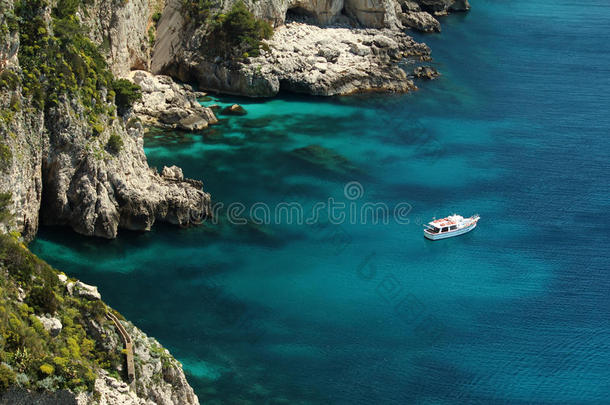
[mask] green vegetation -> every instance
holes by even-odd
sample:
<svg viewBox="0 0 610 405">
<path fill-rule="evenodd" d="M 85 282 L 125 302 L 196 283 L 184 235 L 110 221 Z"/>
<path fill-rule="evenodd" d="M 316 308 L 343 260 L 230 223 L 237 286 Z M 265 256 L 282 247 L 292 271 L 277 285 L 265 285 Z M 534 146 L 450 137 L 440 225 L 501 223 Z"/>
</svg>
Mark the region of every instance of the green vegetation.
<svg viewBox="0 0 610 405">
<path fill-rule="evenodd" d="M 119 134 L 113 133 L 109 138 L 108 142 L 107 143 L 106 148 L 110 153 L 117 154 L 119 153 L 123 146 L 123 141 Z"/>
<path fill-rule="evenodd" d="M 250 12 L 241 0 L 234 5 L 229 13 L 225 14 L 218 14 L 214 16 L 211 22 L 211 27 L 212 31 L 208 43 L 209 48 L 215 55 L 224 57 L 228 59 L 246 58 L 250 56 L 256 57 L 260 54 L 260 49 L 263 45 L 262 40 L 270 38 L 273 33 L 273 30 L 270 24 L 264 20 L 258 19 Z"/>
<path fill-rule="evenodd" d="M 11 215 L 9 209 L 12 199 L 12 193 L 8 192 L 6 193 L 0 193 L 0 223 L 4 223 L 11 219 Z"/>
<path fill-rule="evenodd" d="M 115 98 L 115 102 L 117 106 L 120 115 L 124 115 L 125 112 L 131 108 L 134 102 L 141 100 L 142 96 L 141 89 L 138 85 L 134 84 L 129 81 L 125 79 L 120 79 L 112 81 L 112 87 L 116 95 Z"/>
<path fill-rule="evenodd" d="M 103 367 L 116 376 L 118 367 L 122 362 L 120 348 L 109 350 L 103 347 L 100 334 L 91 332 L 92 320 L 106 330 L 114 327 L 104 316 L 106 308 L 102 302 L 88 300 L 68 294 L 65 287 L 58 279 L 58 272 L 34 255 L 13 236 L 0 234 L 0 393 L 15 384 L 30 389 L 42 389 L 46 390 L 69 389 L 76 392 L 84 390 L 91 391 L 96 377 L 95 371 Z M 50 314 L 60 320 L 64 327 L 56 337 L 49 336 L 36 315 Z M 21 302 L 19 296 L 26 297 Z"/>
<path fill-rule="evenodd" d="M 18 18 L 21 43 L 19 53 L 20 63 L 23 71 L 22 76 L 23 94 L 30 98 L 34 107 L 40 109 L 47 109 L 56 106 L 64 95 L 79 97 L 89 117 L 97 117 L 108 114 L 110 100 L 104 98 L 105 90 L 111 87 L 113 77 L 96 45 L 86 36 L 75 14 L 82 0 L 60 0 L 52 11 L 51 28 L 46 24 L 44 14 L 49 0 L 21 0 L 14 5 Z"/>
<path fill-rule="evenodd" d="M 5 69 L 0 74 L 0 90 L 9 90 L 13 91 L 16 90 L 20 82 L 19 75 L 9 69 Z"/>
<path fill-rule="evenodd" d="M 192 20 L 200 23 L 206 21 L 211 15 L 211 9 L 218 7 L 218 2 L 214 0 L 183 0 L 183 5 L 184 15 L 187 21 Z"/>
<path fill-rule="evenodd" d="M 11 166 L 12 162 L 12 153 L 10 148 L 5 144 L 1 142 L 0 143 L 0 172 L 5 172 Z"/>
<path fill-rule="evenodd" d="M 218 8 L 218 2 L 214 0 L 183 0 L 184 15 L 187 21 L 200 25 L 206 25 L 208 30 L 207 40 L 201 50 L 211 56 L 220 56 L 228 60 L 237 60 L 245 58 L 259 56 L 261 48 L 265 49 L 266 45 L 260 41 L 270 38 L 273 33 L 273 29 L 269 23 L 254 16 L 242 1 L 236 2 L 227 14 L 219 13 L 213 15 L 211 11 Z"/>
<path fill-rule="evenodd" d="M 152 20 L 155 25 L 156 26 L 161 18 L 162 14 L 162 12 L 158 11 L 152 15 Z"/>
<path fill-rule="evenodd" d="M 155 44 L 156 38 L 156 30 L 154 26 L 151 26 L 148 31 L 148 37 L 149 35 L 148 41 L 149 39 L 149 44 L 152 48 Z"/>
</svg>

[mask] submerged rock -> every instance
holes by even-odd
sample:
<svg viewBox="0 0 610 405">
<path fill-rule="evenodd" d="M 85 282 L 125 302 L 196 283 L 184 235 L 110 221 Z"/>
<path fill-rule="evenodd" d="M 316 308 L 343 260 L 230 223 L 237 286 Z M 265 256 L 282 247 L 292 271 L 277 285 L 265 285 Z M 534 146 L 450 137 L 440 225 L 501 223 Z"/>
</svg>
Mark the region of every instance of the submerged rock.
<svg viewBox="0 0 610 405">
<path fill-rule="evenodd" d="M 353 171 L 356 169 L 350 161 L 345 157 L 330 149 L 317 145 L 311 145 L 293 150 L 294 155 L 301 159 L 324 169 L 339 173 L 344 173 Z"/>
<path fill-rule="evenodd" d="M 227 107 L 222 110 L 221 114 L 225 115 L 242 116 L 246 115 L 247 111 L 241 106 L 237 104 L 233 104 L 233 105 Z"/>
</svg>

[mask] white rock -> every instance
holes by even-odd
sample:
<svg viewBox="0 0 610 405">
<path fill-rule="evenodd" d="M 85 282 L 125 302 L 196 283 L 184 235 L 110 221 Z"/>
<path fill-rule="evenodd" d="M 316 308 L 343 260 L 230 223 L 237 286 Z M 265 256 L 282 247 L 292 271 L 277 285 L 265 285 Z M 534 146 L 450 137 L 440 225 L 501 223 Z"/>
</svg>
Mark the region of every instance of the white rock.
<svg viewBox="0 0 610 405">
<path fill-rule="evenodd" d="M 101 296 L 98 291 L 97 287 L 86 284 L 80 281 L 77 281 L 75 291 L 77 295 L 90 300 L 100 300 Z"/>
<path fill-rule="evenodd" d="M 58 318 L 42 316 L 37 316 L 44 328 L 48 331 L 50 335 L 54 337 L 58 335 L 61 331 L 63 326 L 61 322 Z"/>
</svg>

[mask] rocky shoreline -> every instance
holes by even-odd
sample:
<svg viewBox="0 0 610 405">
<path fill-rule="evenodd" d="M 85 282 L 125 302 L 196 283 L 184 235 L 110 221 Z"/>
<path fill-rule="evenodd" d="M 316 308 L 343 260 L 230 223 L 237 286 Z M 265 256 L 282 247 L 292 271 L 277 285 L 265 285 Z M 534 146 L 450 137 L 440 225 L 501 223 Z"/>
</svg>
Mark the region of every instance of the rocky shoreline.
<svg viewBox="0 0 610 405">
<path fill-rule="evenodd" d="M 333 27 L 323 28 L 302 23 L 292 22 L 276 29 L 272 38 L 266 42 L 270 51 L 263 51 L 261 56 L 252 58 L 229 69 L 221 63 L 215 64 L 200 60 L 195 69 L 197 81 L 205 87 L 221 92 L 258 97 L 269 97 L 278 94 L 280 90 L 321 96 L 342 95 L 365 92 L 407 92 L 417 89 L 415 84 L 398 64 L 406 59 L 421 61 L 430 61 L 430 49 L 424 44 L 418 43 L 405 34 L 387 29 L 353 29 Z"/>
<path fill-rule="evenodd" d="M 438 32 L 441 28 L 437 17 L 453 11 L 464 11 L 470 8 L 467 0 L 384 0 L 370 6 L 358 0 L 337 0 L 324 3 L 298 1 L 278 4 L 272 1 L 263 1 L 247 5 L 256 17 L 275 23 L 274 35 L 266 41 L 260 56 L 248 57 L 242 60 L 227 60 L 219 56 L 211 57 L 205 51 L 208 42 L 206 26 L 186 21 L 181 3 L 169 1 L 157 28 L 161 38 L 156 43 L 151 61 L 151 71 L 155 74 L 166 74 L 185 82 L 195 82 L 203 89 L 222 93 L 255 97 L 271 97 L 282 91 L 328 96 L 376 91 L 397 92 L 408 92 L 417 88 L 410 77 L 422 77 L 405 71 L 398 65 L 406 60 L 424 63 L 431 61 L 430 49 L 424 44 L 418 43 L 402 31 L 409 28 L 425 32 Z M 228 1 L 219 11 L 227 11 L 235 1 Z M 297 21 L 286 20 L 288 15 L 294 17 L 296 12 Z M 438 75 L 424 75 L 423 78 L 432 78 Z"/>
</svg>

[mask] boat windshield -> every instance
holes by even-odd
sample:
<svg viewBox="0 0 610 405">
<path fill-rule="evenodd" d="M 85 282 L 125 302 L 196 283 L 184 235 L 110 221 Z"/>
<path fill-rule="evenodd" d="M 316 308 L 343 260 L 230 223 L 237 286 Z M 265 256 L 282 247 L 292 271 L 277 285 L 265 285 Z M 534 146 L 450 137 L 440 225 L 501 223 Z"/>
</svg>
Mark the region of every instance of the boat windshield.
<svg viewBox="0 0 610 405">
<path fill-rule="evenodd" d="M 428 227 L 427 230 L 428 232 L 433 233 L 437 233 L 439 232 L 439 228 L 433 227 Z"/>
</svg>

